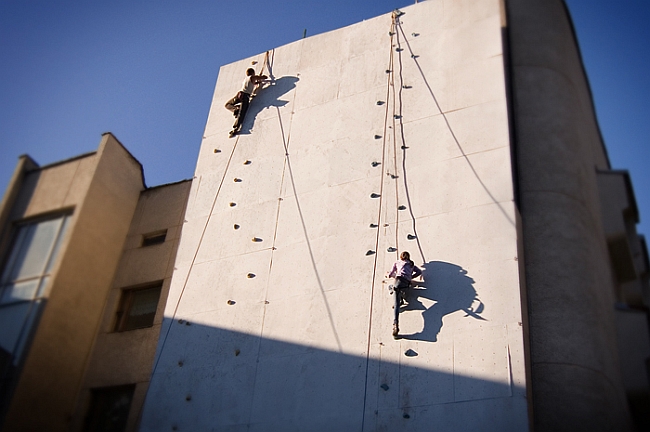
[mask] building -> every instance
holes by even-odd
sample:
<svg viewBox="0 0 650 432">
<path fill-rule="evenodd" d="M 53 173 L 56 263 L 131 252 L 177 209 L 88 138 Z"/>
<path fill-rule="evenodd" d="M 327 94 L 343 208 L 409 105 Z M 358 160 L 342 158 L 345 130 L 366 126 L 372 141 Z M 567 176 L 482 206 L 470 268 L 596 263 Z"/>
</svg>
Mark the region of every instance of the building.
<svg viewBox="0 0 650 432">
<path fill-rule="evenodd" d="M 644 240 L 634 229 L 639 217 L 629 176 L 610 167 L 568 12 L 562 0 L 430 0 L 338 30 L 307 38 L 221 68 L 193 180 L 146 189 L 138 162 L 108 133 L 97 152 L 42 169 L 23 157 L 2 203 L 3 290 L 38 315 L 27 315 L 1 345 L 6 352 L 4 430 L 89 430 L 114 414 L 127 430 L 458 430 L 615 431 L 647 428 L 649 333 L 648 253 Z M 392 337 L 393 309 L 384 274 L 404 249 L 425 272 L 400 314 L 400 337 Z M 15 288 L 24 281 L 13 274 L 23 235 L 44 223 L 57 225 L 31 290 Z M 231 117 L 222 104 L 236 92 L 248 66 L 268 74 L 272 81 L 253 100 L 242 134 L 228 139 Z M 5 312 L 4 323 L 19 321 Z"/>
<path fill-rule="evenodd" d="M 88 414 L 87 426 L 94 431 L 93 422 L 101 421 L 102 408 L 120 399 L 129 401 L 124 408 L 133 414 L 128 423 L 133 430 L 146 392 L 171 274 L 190 181 L 152 188 L 145 188 L 141 164 L 110 134 L 104 134 L 96 152 L 40 168 L 29 156 L 21 156 L 1 207 L 3 265 L 0 316 L 3 330 L 0 345 L 2 349 L 2 385 L 3 431 L 81 430 Z"/>
</svg>

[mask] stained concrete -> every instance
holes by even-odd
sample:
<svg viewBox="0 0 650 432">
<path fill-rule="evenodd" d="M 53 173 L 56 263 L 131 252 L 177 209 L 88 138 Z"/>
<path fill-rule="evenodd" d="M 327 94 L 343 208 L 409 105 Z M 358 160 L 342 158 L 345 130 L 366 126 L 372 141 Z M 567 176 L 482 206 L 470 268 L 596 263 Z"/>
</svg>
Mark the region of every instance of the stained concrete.
<svg viewBox="0 0 650 432">
<path fill-rule="evenodd" d="M 516 209 L 514 199 L 502 33 L 502 11 L 498 0 L 462 2 L 437 0 L 406 7 L 391 38 L 391 14 L 289 44 L 221 68 L 192 185 L 150 387 L 140 430 L 395 430 L 400 428 L 458 430 L 527 430 L 529 421 L 522 304 Z M 400 315 L 401 338 L 392 338 L 392 299 L 382 277 L 403 250 L 408 250 L 425 277 Z M 233 117 L 222 105 L 238 90 L 245 71 L 252 64 L 273 79 L 253 101 L 240 136 L 227 138 Z"/>
</svg>

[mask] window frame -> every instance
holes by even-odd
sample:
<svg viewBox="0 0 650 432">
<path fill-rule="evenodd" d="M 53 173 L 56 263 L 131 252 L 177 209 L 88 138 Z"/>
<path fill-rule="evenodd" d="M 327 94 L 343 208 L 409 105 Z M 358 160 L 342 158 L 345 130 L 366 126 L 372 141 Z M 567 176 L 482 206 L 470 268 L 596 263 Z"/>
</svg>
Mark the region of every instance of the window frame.
<svg viewBox="0 0 650 432">
<path fill-rule="evenodd" d="M 119 333 L 142 329 L 150 328 L 154 325 L 161 296 L 162 296 L 163 280 L 136 286 L 123 288 L 120 291 L 120 297 L 115 315 L 115 323 L 113 327 L 113 332 Z M 153 289 L 158 289 L 158 297 L 155 310 L 151 319 L 151 323 L 147 323 L 147 325 L 142 325 L 131 327 L 128 325 L 130 316 L 129 311 L 133 308 L 136 295 L 144 291 L 155 290 Z"/>
<path fill-rule="evenodd" d="M 22 323 L 18 322 L 16 327 L 15 340 L 12 347 L 7 346 L 3 348 L 13 356 L 13 362 L 17 365 L 22 357 L 41 312 L 41 307 L 56 266 L 60 259 L 62 246 L 65 242 L 72 223 L 73 208 L 41 215 L 16 221 L 12 224 L 10 239 L 8 247 L 4 248 L 0 270 L 0 312 L 23 306 L 27 308 L 22 319 Z M 27 230 L 36 229 L 37 225 L 60 219 L 50 242 L 37 272 L 25 275 L 15 274 L 18 265 L 23 265 L 29 258 L 30 242 L 36 237 Z M 20 290 L 12 291 L 17 285 L 26 284 L 33 281 L 34 285 L 33 291 L 24 297 L 5 297 L 12 294 L 20 293 Z"/>
<path fill-rule="evenodd" d="M 136 388 L 136 383 L 94 388 L 90 389 L 90 396 L 86 413 L 83 430 L 86 431 L 93 431 L 99 426 L 105 426 L 102 422 L 102 417 L 106 417 L 107 412 L 101 410 L 110 405 L 112 395 L 116 401 L 115 395 L 120 396 L 120 391 L 123 391 L 122 395 L 128 396 L 129 402 L 124 418 L 120 419 L 119 426 L 123 426 L 120 430 L 126 430 L 131 412 Z"/>
</svg>

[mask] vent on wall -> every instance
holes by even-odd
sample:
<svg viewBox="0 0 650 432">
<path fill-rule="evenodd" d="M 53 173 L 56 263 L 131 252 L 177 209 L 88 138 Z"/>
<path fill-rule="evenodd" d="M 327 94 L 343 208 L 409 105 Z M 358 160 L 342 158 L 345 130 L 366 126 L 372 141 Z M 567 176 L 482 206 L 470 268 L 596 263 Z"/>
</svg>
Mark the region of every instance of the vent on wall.
<svg viewBox="0 0 650 432">
<path fill-rule="evenodd" d="M 145 247 L 163 243 L 165 242 L 167 233 L 166 228 L 165 230 L 153 232 L 152 233 L 144 234 L 142 238 L 142 247 Z"/>
</svg>

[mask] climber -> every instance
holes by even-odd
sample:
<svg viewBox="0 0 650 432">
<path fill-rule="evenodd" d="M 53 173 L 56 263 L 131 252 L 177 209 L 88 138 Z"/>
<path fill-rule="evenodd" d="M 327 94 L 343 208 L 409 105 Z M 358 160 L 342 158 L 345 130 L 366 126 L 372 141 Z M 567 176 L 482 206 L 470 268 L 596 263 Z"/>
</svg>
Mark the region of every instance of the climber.
<svg viewBox="0 0 650 432">
<path fill-rule="evenodd" d="M 422 271 L 411 261 L 409 252 L 403 251 L 400 255 L 400 260 L 394 263 L 392 269 L 384 275 L 387 278 L 394 278 L 394 283 L 393 287 L 395 296 L 393 332 L 392 333 L 393 337 L 397 337 L 399 332 L 399 325 L 398 321 L 399 317 L 399 309 L 406 295 L 407 291 L 410 287 L 412 279 L 421 275 Z"/>
<path fill-rule="evenodd" d="M 255 86 L 259 85 L 263 81 L 269 77 L 262 75 L 256 75 L 253 67 L 246 70 L 246 77 L 243 82 L 242 89 L 231 99 L 226 102 L 225 107 L 232 112 L 236 119 L 232 129 L 229 134 L 231 138 L 241 131 L 242 126 L 249 104 L 251 96 L 255 90 Z"/>
</svg>

